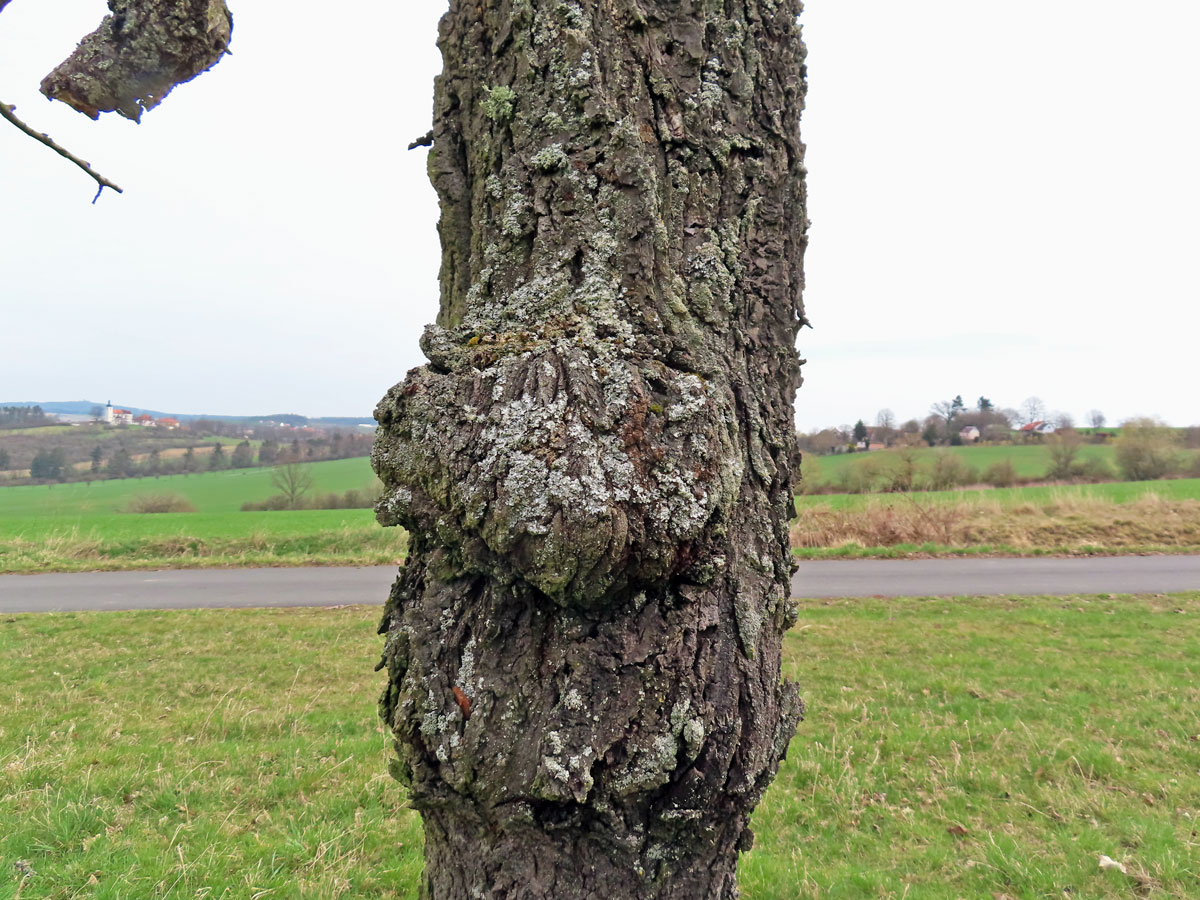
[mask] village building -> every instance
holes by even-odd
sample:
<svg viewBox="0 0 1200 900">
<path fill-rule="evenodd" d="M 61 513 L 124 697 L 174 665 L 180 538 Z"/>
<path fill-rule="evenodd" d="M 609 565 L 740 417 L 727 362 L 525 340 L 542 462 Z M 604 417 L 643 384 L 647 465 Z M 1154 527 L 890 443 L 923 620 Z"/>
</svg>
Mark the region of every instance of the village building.
<svg viewBox="0 0 1200 900">
<path fill-rule="evenodd" d="M 1022 435 L 1038 435 L 1051 434 L 1056 431 L 1055 425 L 1049 422 L 1039 420 L 1023 424 L 1019 430 Z"/>
</svg>

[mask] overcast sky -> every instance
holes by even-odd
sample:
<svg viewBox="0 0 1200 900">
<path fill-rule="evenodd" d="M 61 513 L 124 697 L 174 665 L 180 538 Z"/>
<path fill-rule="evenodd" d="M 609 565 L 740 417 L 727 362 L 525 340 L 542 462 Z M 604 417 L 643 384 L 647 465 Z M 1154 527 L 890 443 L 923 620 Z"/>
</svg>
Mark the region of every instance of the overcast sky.
<svg viewBox="0 0 1200 900">
<path fill-rule="evenodd" d="M 807 310 L 815 328 L 800 335 L 807 382 L 797 398 L 797 425 L 806 429 L 873 418 L 885 406 L 903 420 L 957 394 L 1015 407 L 1032 394 L 1079 419 L 1099 407 L 1112 423 L 1133 415 L 1157 415 L 1176 425 L 1200 423 L 1196 345 L 1200 336 L 1200 145 L 1195 92 L 1200 83 L 1200 5 L 1175 1 L 1017 0 L 999 5 L 946 0 L 809 0 L 804 17 L 811 89 L 804 121 L 813 230 L 807 260 Z M 0 401 L 92 399 L 185 413 L 362 415 L 421 358 L 416 339 L 436 311 L 437 205 L 425 174 L 425 151 L 403 148 L 429 128 L 433 77 L 441 66 L 434 42 L 444 0 L 408 0 L 404 3 L 234 0 L 234 55 L 172 95 L 137 125 L 110 114 L 97 123 L 37 94 L 38 83 L 105 14 L 103 0 L 14 0 L 0 17 L 0 98 L 126 189 L 90 205 L 94 182 L 46 149 L 0 121 L 0 305 Z"/>
</svg>

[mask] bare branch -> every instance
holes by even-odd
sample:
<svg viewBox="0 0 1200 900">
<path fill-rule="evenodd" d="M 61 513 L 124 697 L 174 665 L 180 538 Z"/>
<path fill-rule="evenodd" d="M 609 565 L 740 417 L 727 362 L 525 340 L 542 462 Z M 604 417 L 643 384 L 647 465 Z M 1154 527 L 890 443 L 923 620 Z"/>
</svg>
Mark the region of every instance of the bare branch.
<svg viewBox="0 0 1200 900">
<path fill-rule="evenodd" d="M 4 103 L 0 101 L 0 115 L 26 134 L 53 150 L 83 170 L 98 183 L 97 193 L 92 202 L 94 204 L 105 187 L 109 188 L 118 193 L 123 193 L 123 189 L 94 170 L 88 162 L 79 158 L 50 138 L 47 134 L 37 132 L 15 115 L 15 107 Z M 8 0 L 0 0 L 1 9 Z"/>
</svg>

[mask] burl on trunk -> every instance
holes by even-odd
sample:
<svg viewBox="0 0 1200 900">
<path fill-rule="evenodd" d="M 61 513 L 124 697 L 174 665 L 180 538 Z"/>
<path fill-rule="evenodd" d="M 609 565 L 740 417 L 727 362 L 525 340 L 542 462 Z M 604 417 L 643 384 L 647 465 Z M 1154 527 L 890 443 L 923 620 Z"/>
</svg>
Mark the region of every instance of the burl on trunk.
<svg viewBox="0 0 1200 900">
<path fill-rule="evenodd" d="M 426 831 L 425 895 L 431 898 L 733 898 L 737 854 L 753 842 L 747 819 L 771 780 L 803 710 L 796 688 L 780 680 L 781 635 L 793 620 L 787 528 L 795 470 L 793 398 L 801 379 L 796 351 L 807 226 L 799 120 L 805 90 L 797 0 L 452 0 L 439 30 L 445 70 L 437 80 L 430 174 L 441 200 L 441 308 L 421 342 L 430 364 L 412 371 L 380 401 L 374 465 L 386 487 L 378 517 L 411 531 L 411 553 L 391 593 L 382 626 L 388 685 L 380 707 L 396 738 L 395 774 L 409 786 Z"/>
</svg>

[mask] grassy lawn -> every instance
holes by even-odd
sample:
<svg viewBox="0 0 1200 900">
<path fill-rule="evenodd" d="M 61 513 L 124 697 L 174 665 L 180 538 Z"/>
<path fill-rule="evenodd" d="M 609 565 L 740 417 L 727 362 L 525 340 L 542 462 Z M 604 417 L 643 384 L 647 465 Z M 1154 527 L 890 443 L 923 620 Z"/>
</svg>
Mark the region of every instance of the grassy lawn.
<svg viewBox="0 0 1200 900">
<path fill-rule="evenodd" d="M 809 601 L 785 645 L 785 668 L 800 683 L 810 711 L 754 822 L 758 840 L 741 865 L 743 896 L 755 900 L 811 898 L 1160 898 L 1197 896 L 1200 885 L 1196 816 L 1200 814 L 1199 594 L 1169 597 Z M 0 728 L 0 898 L 414 898 L 422 860 L 419 823 L 386 773 L 387 738 L 376 719 L 377 609 L 349 609 L 19 615 L 0 620 L 0 681 L 7 689 Z M 1100 853 L 1125 863 L 1129 876 L 1098 868 Z"/>
</svg>

